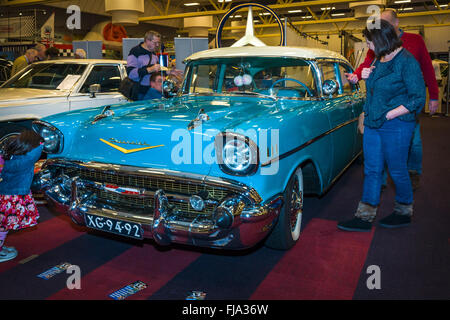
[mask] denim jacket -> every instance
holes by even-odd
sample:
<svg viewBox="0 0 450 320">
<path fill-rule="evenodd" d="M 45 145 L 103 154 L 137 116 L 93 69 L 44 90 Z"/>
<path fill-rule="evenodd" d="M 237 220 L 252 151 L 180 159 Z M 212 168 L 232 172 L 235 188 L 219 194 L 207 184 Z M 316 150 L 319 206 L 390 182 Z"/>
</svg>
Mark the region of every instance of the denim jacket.
<svg viewBox="0 0 450 320">
<path fill-rule="evenodd" d="M 3 169 L 0 174 L 0 194 L 5 195 L 24 195 L 29 194 L 32 181 L 34 174 L 34 165 L 40 157 L 42 152 L 43 147 L 41 144 L 24 155 L 13 155 L 10 160 L 5 160 Z"/>
<path fill-rule="evenodd" d="M 380 128 L 386 120 L 386 115 L 389 111 L 402 105 L 408 109 L 409 113 L 398 117 L 399 120 L 406 121 L 415 121 L 417 116 L 425 105 L 426 99 L 426 92 L 425 85 L 421 69 L 419 64 L 412 54 L 403 48 L 391 61 L 381 63 L 378 59 L 374 64 L 375 68 L 366 81 L 366 102 L 364 108 L 365 118 L 364 125 L 373 128 Z"/>
</svg>

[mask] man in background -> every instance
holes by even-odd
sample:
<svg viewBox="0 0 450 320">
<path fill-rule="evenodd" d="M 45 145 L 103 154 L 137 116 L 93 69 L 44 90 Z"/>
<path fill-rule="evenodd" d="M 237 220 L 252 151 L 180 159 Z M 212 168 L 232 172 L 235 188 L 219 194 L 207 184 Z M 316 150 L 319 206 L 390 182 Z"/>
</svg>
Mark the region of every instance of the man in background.
<svg viewBox="0 0 450 320">
<path fill-rule="evenodd" d="M 86 51 L 84 49 L 80 48 L 79 48 L 77 49 L 76 50 L 74 55 L 75 57 L 75 59 L 86 59 Z"/>
<path fill-rule="evenodd" d="M 127 74 L 130 79 L 140 84 L 139 89 L 138 100 L 142 100 L 146 96 L 147 92 L 150 88 L 150 78 L 152 74 L 160 72 L 161 66 L 156 52 L 159 48 L 161 43 L 161 36 L 158 32 L 152 31 L 147 31 L 144 37 L 144 41 L 131 49 L 127 59 Z"/>
<path fill-rule="evenodd" d="M 37 53 L 36 57 L 36 61 L 42 61 L 47 60 L 46 50 L 47 50 L 46 46 L 43 44 L 39 43 L 33 48 L 36 49 Z"/>
<path fill-rule="evenodd" d="M 150 87 L 147 92 L 145 96 L 144 95 L 143 100 L 155 99 L 159 99 L 163 97 L 162 90 L 163 78 L 161 74 L 162 73 L 153 73 L 150 78 Z"/>
<path fill-rule="evenodd" d="M 32 48 L 27 50 L 25 54 L 19 57 L 14 61 L 13 66 L 11 72 L 11 77 L 13 76 L 20 71 L 25 68 L 30 64 L 34 62 L 38 53 L 36 49 Z"/>
<path fill-rule="evenodd" d="M 54 60 L 58 59 L 59 55 L 59 50 L 57 48 L 53 47 L 49 47 L 46 51 L 47 60 Z"/>
</svg>

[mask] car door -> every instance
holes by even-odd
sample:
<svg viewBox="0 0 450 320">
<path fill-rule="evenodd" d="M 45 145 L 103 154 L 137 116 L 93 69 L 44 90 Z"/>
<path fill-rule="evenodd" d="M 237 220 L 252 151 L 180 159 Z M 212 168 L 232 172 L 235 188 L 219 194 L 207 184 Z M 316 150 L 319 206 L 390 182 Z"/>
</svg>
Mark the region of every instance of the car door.
<svg viewBox="0 0 450 320">
<path fill-rule="evenodd" d="M 330 124 L 330 133 L 332 137 L 333 177 L 337 176 L 347 165 L 353 157 L 355 128 L 354 119 L 355 118 L 353 110 L 351 95 L 346 88 L 340 76 L 339 62 L 335 61 L 323 61 L 318 64 L 321 74 L 322 86 L 326 80 L 333 80 L 339 85 L 335 93 L 327 96 L 323 96 L 324 104 L 323 111 L 327 113 Z"/>
<path fill-rule="evenodd" d="M 362 136 L 358 130 L 358 123 L 356 119 L 361 113 L 363 109 L 364 100 L 362 95 L 357 84 L 352 84 L 348 82 L 345 76 L 345 73 L 351 73 L 353 72 L 352 68 L 348 65 L 341 62 L 339 65 L 340 84 L 343 89 L 343 93 L 347 99 L 347 103 L 351 105 L 354 117 L 353 122 L 349 126 L 353 127 L 354 134 L 354 138 L 353 159 L 362 149 Z"/>
<path fill-rule="evenodd" d="M 127 101 L 125 97 L 118 91 L 121 81 L 124 76 L 123 71 L 120 64 L 95 64 L 90 67 L 87 75 L 84 79 L 84 82 L 80 85 L 78 90 L 70 95 L 69 99 L 70 101 L 70 111 L 86 108 L 102 106 L 110 104 L 123 103 Z M 92 94 L 89 91 L 90 86 L 94 84 L 100 85 L 100 89 L 98 93 Z"/>
</svg>

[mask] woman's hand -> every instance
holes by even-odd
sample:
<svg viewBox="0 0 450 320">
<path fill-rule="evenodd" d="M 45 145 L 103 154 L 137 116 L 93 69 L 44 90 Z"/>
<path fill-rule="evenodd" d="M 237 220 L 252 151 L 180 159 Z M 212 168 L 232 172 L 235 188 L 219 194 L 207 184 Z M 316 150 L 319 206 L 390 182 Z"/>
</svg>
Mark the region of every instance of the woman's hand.
<svg viewBox="0 0 450 320">
<path fill-rule="evenodd" d="M 366 80 L 367 79 L 368 79 L 370 75 L 375 67 L 376 66 L 372 66 L 369 68 L 363 68 L 361 75 L 362 79 Z"/>
<path fill-rule="evenodd" d="M 401 105 L 400 106 L 396 108 L 391 110 L 386 114 L 386 118 L 387 120 L 391 120 L 399 116 L 401 116 L 410 112 L 409 111 L 405 106 Z"/>
<path fill-rule="evenodd" d="M 358 129 L 359 131 L 363 136 L 364 132 L 364 120 L 365 116 L 363 111 L 358 118 Z"/>
<path fill-rule="evenodd" d="M 348 81 L 353 84 L 356 84 L 358 81 L 358 76 L 356 74 L 352 73 L 344 73 L 345 76 L 347 80 Z"/>
</svg>

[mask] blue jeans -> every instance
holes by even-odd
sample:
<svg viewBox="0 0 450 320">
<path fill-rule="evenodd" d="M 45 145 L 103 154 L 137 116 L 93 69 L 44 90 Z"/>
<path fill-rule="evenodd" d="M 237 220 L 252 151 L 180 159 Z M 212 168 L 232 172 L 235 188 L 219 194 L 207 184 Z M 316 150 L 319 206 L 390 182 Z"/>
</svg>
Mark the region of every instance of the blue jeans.
<svg viewBox="0 0 450 320">
<path fill-rule="evenodd" d="M 420 128 L 420 124 L 421 123 L 417 122 L 416 123 L 409 152 L 409 155 L 407 165 L 409 171 L 415 171 L 419 174 L 422 174 L 422 144 Z"/>
<path fill-rule="evenodd" d="M 381 128 L 373 129 L 366 126 L 363 137 L 364 163 L 364 171 L 365 175 L 364 180 L 362 202 L 375 206 L 379 205 L 384 164 L 386 163 L 391 177 L 396 187 L 396 201 L 403 204 L 411 204 L 413 201 L 413 193 L 411 183 L 408 172 L 407 163 L 409 150 L 414 129 L 416 123 L 403 121 L 396 119 L 385 122 Z"/>
<path fill-rule="evenodd" d="M 422 174 L 422 144 L 420 128 L 420 123 L 416 122 L 413 134 L 411 145 L 409 151 L 408 159 L 407 164 L 408 171 L 416 171 L 419 175 Z M 387 169 L 386 166 L 383 172 L 382 184 L 387 186 Z"/>
</svg>

